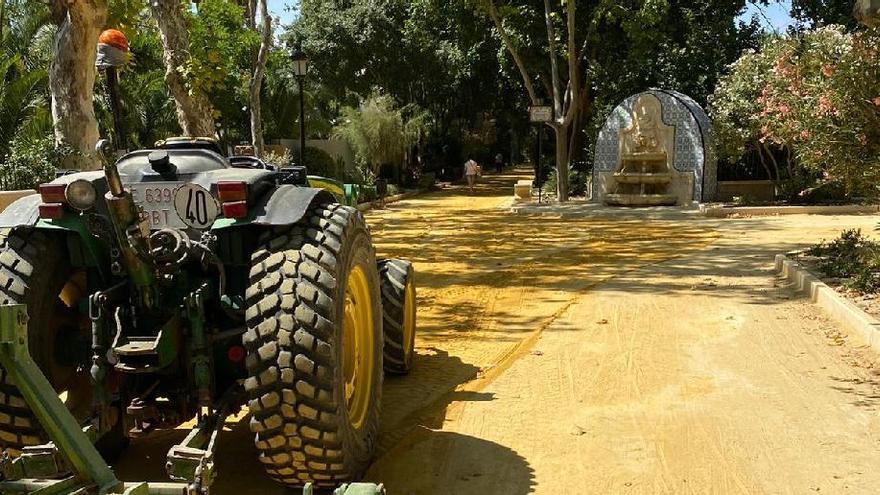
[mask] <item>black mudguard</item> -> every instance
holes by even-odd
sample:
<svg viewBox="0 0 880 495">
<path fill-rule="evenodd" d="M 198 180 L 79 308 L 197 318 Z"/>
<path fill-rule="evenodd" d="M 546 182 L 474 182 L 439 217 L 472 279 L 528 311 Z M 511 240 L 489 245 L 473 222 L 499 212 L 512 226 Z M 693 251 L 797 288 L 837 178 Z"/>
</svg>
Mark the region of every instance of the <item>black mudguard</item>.
<svg viewBox="0 0 880 495">
<path fill-rule="evenodd" d="M 39 205 L 43 202 L 39 193 L 34 195 L 26 196 L 17 200 L 7 207 L 0 215 L 0 228 L 10 228 L 20 226 L 32 226 L 36 224 L 39 218 Z"/>
<path fill-rule="evenodd" d="M 291 225 L 300 221 L 305 215 L 309 207 L 316 202 L 336 203 L 337 201 L 333 195 L 325 190 L 287 185 L 281 185 L 268 194 L 255 205 L 255 218 L 250 224 L 268 226 L 278 226 Z"/>
</svg>

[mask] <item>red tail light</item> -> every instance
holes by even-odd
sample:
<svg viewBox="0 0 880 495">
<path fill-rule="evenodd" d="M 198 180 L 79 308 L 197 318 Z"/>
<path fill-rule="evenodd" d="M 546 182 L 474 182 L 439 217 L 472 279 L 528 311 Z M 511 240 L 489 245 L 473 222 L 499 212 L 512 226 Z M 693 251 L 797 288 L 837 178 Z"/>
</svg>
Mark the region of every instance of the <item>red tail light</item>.
<svg viewBox="0 0 880 495">
<path fill-rule="evenodd" d="M 55 203 L 66 203 L 67 201 L 65 194 L 66 184 L 43 184 L 39 186 L 39 192 L 43 202 L 48 204 Z"/>
<path fill-rule="evenodd" d="M 247 183 L 236 181 L 221 181 L 217 183 L 217 193 L 218 197 L 221 202 L 230 202 L 247 201 Z"/>
<path fill-rule="evenodd" d="M 64 208 L 63 204 L 59 203 L 48 203 L 39 205 L 39 217 L 45 219 L 61 219 L 64 215 Z"/>
<path fill-rule="evenodd" d="M 246 201 L 236 201 L 238 202 L 223 203 L 222 208 L 224 217 L 229 218 L 243 218 L 247 216 L 248 210 Z"/>
<path fill-rule="evenodd" d="M 227 358 L 230 362 L 235 363 L 239 363 L 243 361 L 246 357 L 246 352 L 245 348 L 239 345 L 235 345 L 227 349 Z"/>
</svg>

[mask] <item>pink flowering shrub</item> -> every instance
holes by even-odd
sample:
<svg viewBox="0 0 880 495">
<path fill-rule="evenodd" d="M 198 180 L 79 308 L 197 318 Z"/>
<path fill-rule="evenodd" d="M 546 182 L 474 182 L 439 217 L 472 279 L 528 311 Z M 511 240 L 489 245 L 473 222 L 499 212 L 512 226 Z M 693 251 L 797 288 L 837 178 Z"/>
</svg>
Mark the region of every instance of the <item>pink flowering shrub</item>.
<svg viewBox="0 0 880 495">
<path fill-rule="evenodd" d="M 851 34 L 838 26 L 830 26 L 807 32 L 797 36 L 771 37 L 764 41 L 759 51 L 746 53 L 732 65 L 729 73 L 720 82 L 711 98 L 710 105 L 722 154 L 734 160 L 753 147 L 781 147 L 791 151 L 794 162 L 822 181 L 839 183 L 849 195 L 877 196 L 880 177 L 880 56 L 876 47 L 880 46 L 880 33 L 874 29 Z"/>
</svg>

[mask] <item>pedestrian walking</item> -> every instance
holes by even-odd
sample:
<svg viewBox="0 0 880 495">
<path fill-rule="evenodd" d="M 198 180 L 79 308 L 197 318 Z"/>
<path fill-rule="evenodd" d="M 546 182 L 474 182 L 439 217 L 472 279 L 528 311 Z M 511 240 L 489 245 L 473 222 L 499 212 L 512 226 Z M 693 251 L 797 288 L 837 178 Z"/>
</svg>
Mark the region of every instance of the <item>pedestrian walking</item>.
<svg viewBox="0 0 880 495">
<path fill-rule="evenodd" d="M 503 155 L 500 151 L 495 157 L 495 168 L 497 173 L 501 173 L 503 171 L 504 163 L 504 159 Z"/>
<path fill-rule="evenodd" d="M 467 180 L 468 186 L 471 192 L 473 192 L 475 184 L 476 184 L 477 178 L 480 173 L 480 168 L 477 162 L 471 158 L 464 164 L 465 172 L 465 176 Z"/>
</svg>

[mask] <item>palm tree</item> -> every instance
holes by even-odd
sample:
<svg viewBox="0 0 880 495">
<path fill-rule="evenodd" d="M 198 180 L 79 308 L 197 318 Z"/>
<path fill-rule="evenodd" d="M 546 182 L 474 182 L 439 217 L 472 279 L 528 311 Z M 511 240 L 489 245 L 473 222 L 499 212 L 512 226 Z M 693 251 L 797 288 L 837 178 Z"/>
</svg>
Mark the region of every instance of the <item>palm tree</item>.
<svg viewBox="0 0 880 495">
<path fill-rule="evenodd" d="M 41 69 L 27 70 L 21 56 L 0 55 L 0 127 L 0 160 L 9 153 L 12 142 L 37 139 L 51 134 L 52 122 L 46 99 L 46 90 L 48 82 L 47 72 Z"/>
<path fill-rule="evenodd" d="M 52 134 L 52 121 L 48 103 L 48 75 L 45 69 L 51 56 L 52 27 L 49 23 L 48 11 L 43 3 L 18 0 L 0 0 L 0 97 L 0 161 L 9 153 L 13 142 L 32 142 Z"/>
</svg>

